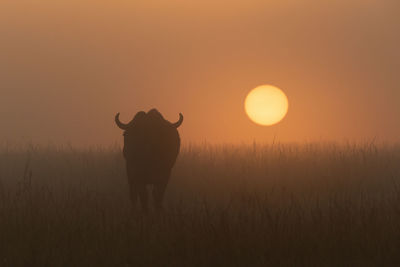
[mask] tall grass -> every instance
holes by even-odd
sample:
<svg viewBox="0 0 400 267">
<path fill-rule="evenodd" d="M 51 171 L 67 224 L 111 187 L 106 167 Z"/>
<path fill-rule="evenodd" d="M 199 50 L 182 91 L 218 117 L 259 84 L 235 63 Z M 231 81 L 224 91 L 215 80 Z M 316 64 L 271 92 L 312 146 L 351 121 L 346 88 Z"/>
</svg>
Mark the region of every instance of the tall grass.
<svg viewBox="0 0 400 267">
<path fill-rule="evenodd" d="M 166 208 L 163 214 L 152 213 L 146 216 L 131 212 L 124 164 L 120 147 L 81 149 L 69 147 L 18 146 L 3 145 L 0 150 L 0 266 L 269 266 L 394 266 L 400 264 L 400 146 L 394 145 L 311 143 L 307 144 L 239 145 L 187 145 L 183 147 L 174 170 L 165 201 Z"/>
</svg>

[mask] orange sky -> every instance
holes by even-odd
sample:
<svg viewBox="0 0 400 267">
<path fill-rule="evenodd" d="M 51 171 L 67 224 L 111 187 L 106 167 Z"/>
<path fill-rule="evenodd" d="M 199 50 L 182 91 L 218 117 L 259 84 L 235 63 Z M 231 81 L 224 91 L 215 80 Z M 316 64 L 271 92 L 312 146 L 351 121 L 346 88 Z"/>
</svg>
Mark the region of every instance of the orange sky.
<svg viewBox="0 0 400 267">
<path fill-rule="evenodd" d="M 116 112 L 121 112 L 121 120 L 129 121 L 137 111 L 156 107 L 171 121 L 177 120 L 179 111 L 186 117 L 180 129 L 183 141 L 236 142 L 270 142 L 275 135 L 279 141 L 352 140 L 369 140 L 375 137 L 379 140 L 389 142 L 400 142 L 400 33 L 400 5 L 397 0 L 346 0 L 324 1 L 315 0 L 231 1 L 148 1 L 30 0 L 4 0 L 0 10 L 0 99 L 1 141 L 45 143 L 70 143 L 78 145 L 111 144 L 123 139 L 113 120 Z M 248 91 L 261 84 L 273 84 L 284 90 L 288 97 L 290 106 L 287 117 L 280 123 L 271 127 L 262 127 L 251 122 L 244 113 L 243 102 Z"/>
</svg>

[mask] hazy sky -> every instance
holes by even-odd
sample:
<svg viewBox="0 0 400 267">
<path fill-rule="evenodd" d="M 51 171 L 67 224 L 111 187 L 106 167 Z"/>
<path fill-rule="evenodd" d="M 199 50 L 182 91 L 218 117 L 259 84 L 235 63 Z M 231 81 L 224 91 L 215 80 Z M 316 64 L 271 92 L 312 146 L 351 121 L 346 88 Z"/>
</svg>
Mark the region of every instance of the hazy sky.
<svg viewBox="0 0 400 267">
<path fill-rule="evenodd" d="M 180 111 L 185 118 L 180 130 L 183 141 L 238 142 L 269 142 L 275 136 L 280 141 L 347 140 L 370 140 L 376 136 L 380 141 L 400 142 L 400 5 L 397 0 L 330 0 L 217 1 L 205 0 L 200 1 L 56 0 L 2 0 L 0 6 L 0 119 L 1 123 L 0 140 L 64 143 L 69 142 L 76 145 L 109 144 L 122 140 L 122 133 L 114 124 L 114 114 L 121 111 L 121 120 L 129 121 L 137 111 L 156 107 L 171 121 L 177 120 Z M 290 106 L 287 117 L 279 124 L 271 127 L 262 127 L 251 122 L 244 113 L 243 102 L 246 95 L 251 89 L 262 84 L 273 84 L 284 90 L 288 97 Z"/>
</svg>

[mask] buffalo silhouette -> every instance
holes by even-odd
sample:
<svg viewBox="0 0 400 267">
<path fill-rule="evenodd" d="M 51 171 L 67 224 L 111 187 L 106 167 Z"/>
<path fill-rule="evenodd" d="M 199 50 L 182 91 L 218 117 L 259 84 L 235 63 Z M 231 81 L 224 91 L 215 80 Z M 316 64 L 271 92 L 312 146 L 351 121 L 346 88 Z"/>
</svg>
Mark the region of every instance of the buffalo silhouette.
<svg viewBox="0 0 400 267">
<path fill-rule="evenodd" d="M 118 127 L 124 131 L 123 135 L 124 139 L 123 155 L 125 159 L 130 192 L 130 196 L 133 206 L 136 207 L 137 200 L 140 199 L 141 208 L 146 213 L 148 209 L 148 198 L 147 185 L 153 185 L 152 193 L 155 207 L 158 211 L 162 209 L 162 204 L 165 191 L 170 178 L 172 168 L 174 165 L 180 149 L 180 138 L 177 128 L 183 123 L 183 115 L 179 112 L 179 121 L 172 123 L 164 119 L 160 112 L 155 109 L 152 109 L 146 113 L 143 111 L 138 112 L 130 122 L 126 124 L 122 123 L 119 119 L 119 113 L 116 114 L 115 121 Z"/>
</svg>

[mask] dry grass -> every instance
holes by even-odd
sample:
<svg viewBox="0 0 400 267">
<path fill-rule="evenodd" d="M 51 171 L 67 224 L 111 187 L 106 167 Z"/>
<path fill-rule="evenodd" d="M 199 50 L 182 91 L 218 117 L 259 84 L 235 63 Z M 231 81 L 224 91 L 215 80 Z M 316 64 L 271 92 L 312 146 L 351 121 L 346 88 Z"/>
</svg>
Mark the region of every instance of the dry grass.
<svg viewBox="0 0 400 267">
<path fill-rule="evenodd" d="M 0 149 L 0 266 L 261 266 L 392 266 L 400 264 L 400 146 L 377 146 L 366 144 L 242 145 L 186 145 L 179 156 L 167 194 L 165 213 L 145 216 L 131 213 L 123 161 L 119 148 L 98 148 L 79 150 L 68 147 L 12 147 L 5 145 Z"/>
</svg>

